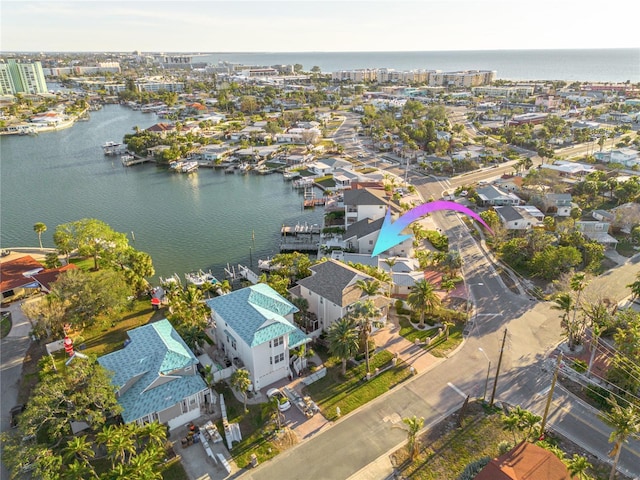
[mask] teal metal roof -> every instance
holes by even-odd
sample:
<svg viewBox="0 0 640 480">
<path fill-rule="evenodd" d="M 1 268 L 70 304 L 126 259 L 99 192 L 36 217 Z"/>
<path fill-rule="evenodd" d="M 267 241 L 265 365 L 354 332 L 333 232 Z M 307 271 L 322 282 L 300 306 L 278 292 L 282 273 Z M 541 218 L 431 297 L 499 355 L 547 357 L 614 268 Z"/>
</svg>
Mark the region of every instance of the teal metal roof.
<svg viewBox="0 0 640 480">
<path fill-rule="evenodd" d="M 124 348 L 98 358 L 100 365 L 114 373 L 112 383 L 119 389 L 135 378 L 140 377 L 117 399 L 123 408 L 122 418 L 127 423 L 155 412 L 159 412 L 174 405 L 184 398 L 206 389 L 206 385 L 201 377 L 196 372 L 197 359 L 167 319 L 157 322 L 139 327 L 128 332 L 131 342 Z M 177 375 L 173 372 L 192 365 L 194 375 Z M 155 381 L 158 386 L 153 386 Z"/>
<path fill-rule="evenodd" d="M 249 287 L 234 291 L 228 294 L 207 300 L 209 307 L 226 322 L 231 329 L 238 334 L 246 344 L 252 347 L 265 343 L 288 333 L 290 336 L 297 331 L 296 336 L 307 336 L 288 320 L 284 316 L 299 311 L 296 307 L 266 284 L 257 284 Z"/>
</svg>

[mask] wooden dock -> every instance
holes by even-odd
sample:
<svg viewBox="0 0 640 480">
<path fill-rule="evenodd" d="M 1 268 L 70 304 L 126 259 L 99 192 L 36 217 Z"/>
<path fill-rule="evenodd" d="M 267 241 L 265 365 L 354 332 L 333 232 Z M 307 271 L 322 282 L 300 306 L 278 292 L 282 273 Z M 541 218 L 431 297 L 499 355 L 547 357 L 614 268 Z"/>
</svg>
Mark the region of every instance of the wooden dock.
<svg viewBox="0 0 640 480">
<path fill-rule="evenodd" d="M 324 206 L 328 200 L 328 198 L 326 197 L 321 197 L 319 198 L 315 198 L 305 199 L 303 203 L 304 208 L 313 208 L 317 206 Z"/>
<path fill-rule="evenodd" d="M 123 166 L 128 167 L 136 165 L 154 161 L 151 157 L 142 157 L 124 158 L 124 157 L 121 159 Z"/>
</svg>

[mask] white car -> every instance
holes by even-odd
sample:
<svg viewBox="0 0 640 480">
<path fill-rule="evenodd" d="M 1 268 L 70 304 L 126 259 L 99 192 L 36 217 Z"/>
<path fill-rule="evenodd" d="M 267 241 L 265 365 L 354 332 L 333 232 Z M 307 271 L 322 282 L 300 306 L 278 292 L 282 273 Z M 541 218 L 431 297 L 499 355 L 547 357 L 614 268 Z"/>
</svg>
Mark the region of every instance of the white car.
<svg viewBox="0 0 640 480">
<path fill-rule="evenodd" d="M 282 412 L 288 410 L 291 406 L 289 400 L 285 394 L 280 390 L 276 388 L 273 388 L 268 390 L 266 394 L 269 400 L 275 397 L 278 401 L 278 409 Z"/>
</svg>

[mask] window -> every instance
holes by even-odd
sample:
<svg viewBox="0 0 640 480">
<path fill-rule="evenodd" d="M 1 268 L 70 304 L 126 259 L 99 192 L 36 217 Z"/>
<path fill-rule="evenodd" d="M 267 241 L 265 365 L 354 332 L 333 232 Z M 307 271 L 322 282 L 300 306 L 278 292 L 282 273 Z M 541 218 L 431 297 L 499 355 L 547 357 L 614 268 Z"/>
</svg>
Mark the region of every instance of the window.
<svg viewBox="0 0 640 480">
<path fill-rule="evenodd" d="M 284 339 L 282 336 L 277 338 L 272 341 L 272 346 L 275 347 L 276 347 L 283 344 L 284 343 Z"/>
<path fill-rule="evenodd" d="M 280 353 L 280 354 L 274 356 L 273 359 L 272 364 L 274 363 L 276 364 L 280 362 L 284 361 L 284 353 Z"/>
<path fill-rule="evenodd" d="M 235 350 L 237 349 L 237 347 L 235 339 L 233 339 L 231 343 L 232 348 Z"/>
</svg>

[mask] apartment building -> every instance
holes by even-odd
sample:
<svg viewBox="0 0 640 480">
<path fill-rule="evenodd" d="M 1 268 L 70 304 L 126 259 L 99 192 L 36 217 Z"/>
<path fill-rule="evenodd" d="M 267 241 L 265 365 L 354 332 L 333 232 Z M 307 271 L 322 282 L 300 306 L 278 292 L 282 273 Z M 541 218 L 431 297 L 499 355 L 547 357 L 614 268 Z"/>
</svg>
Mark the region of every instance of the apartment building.
<svg viewBox="0 0 640 480">
<path fill-rule="evenodd" d="M 8 59 L 6 63 L 0 63 L 0 95 L 13 95 L 17 93 L 40 94 L 47 93 L 48 91 L 41 63 L 40 62 L 24 63 L 19 63 L 14 59 Z"/>
</svg>

